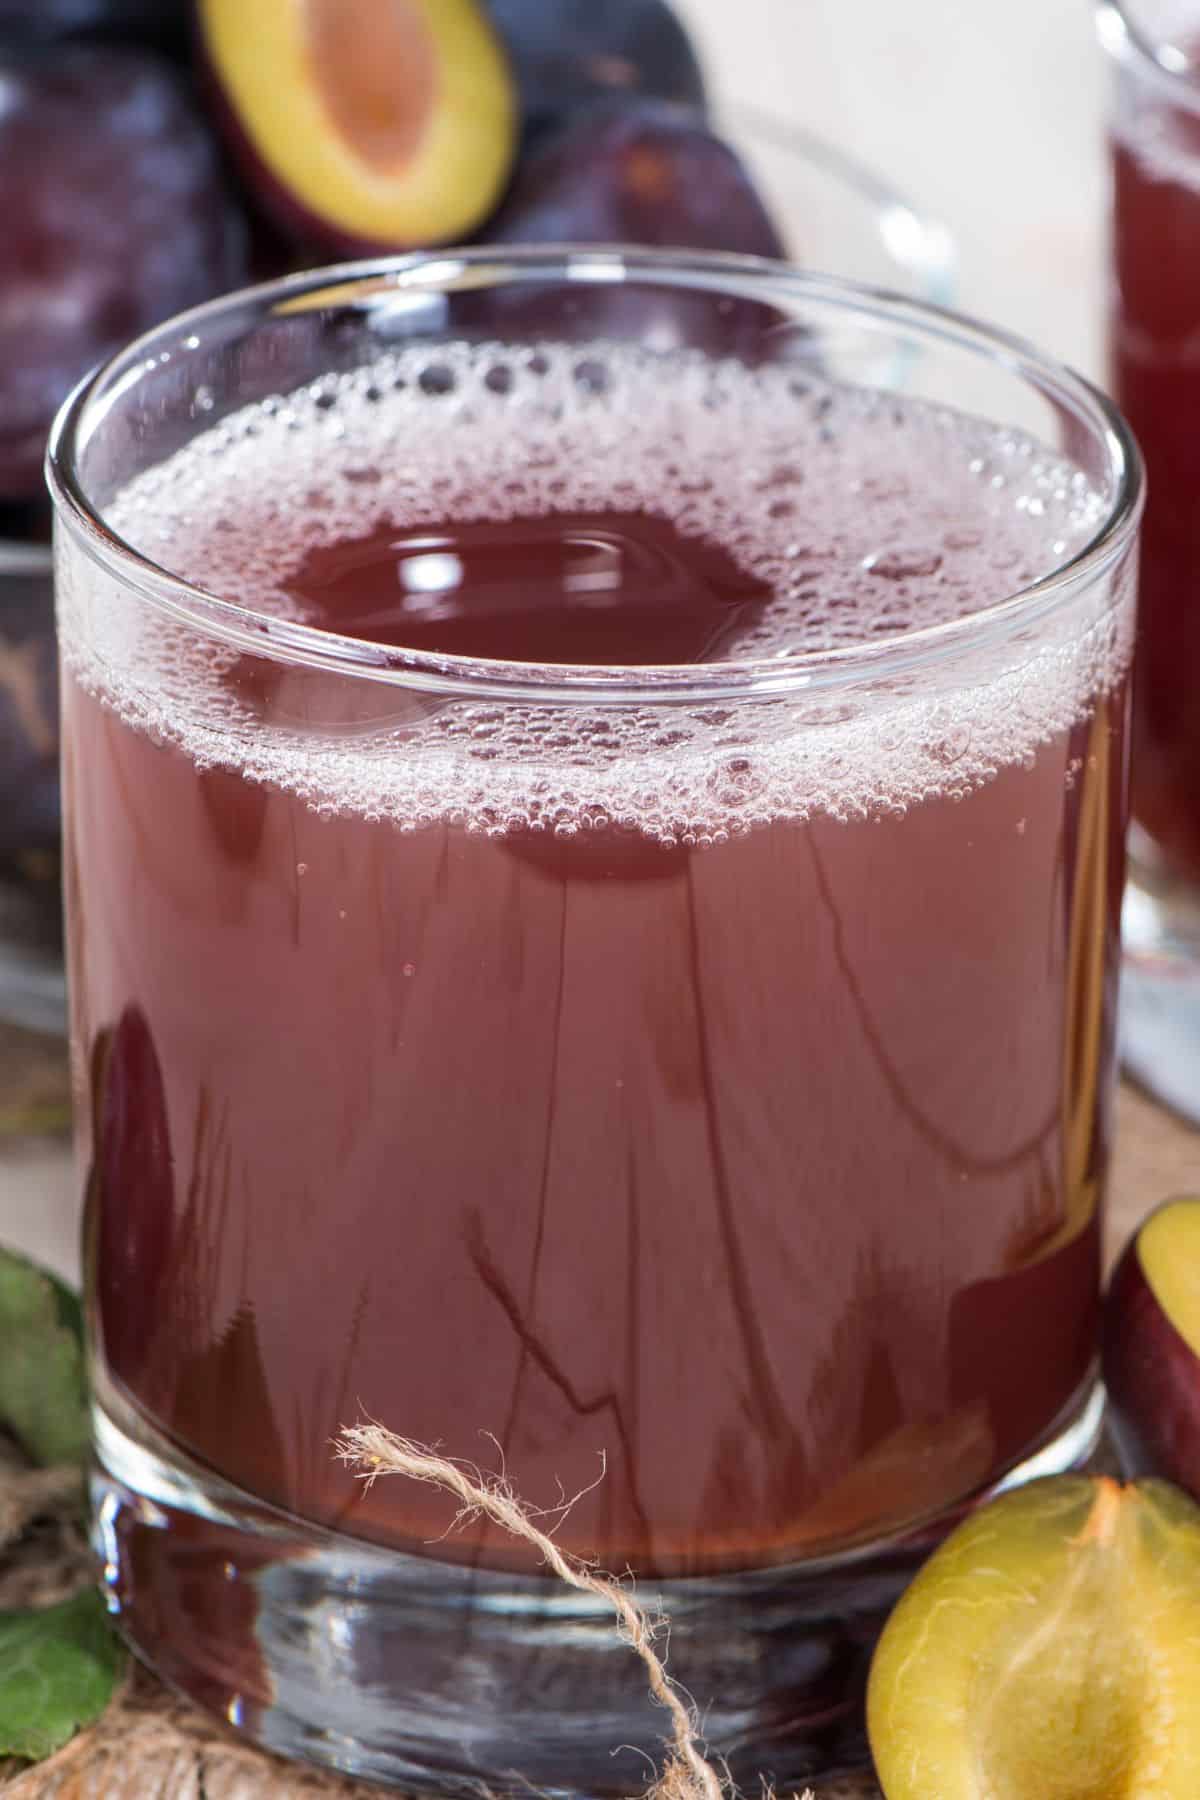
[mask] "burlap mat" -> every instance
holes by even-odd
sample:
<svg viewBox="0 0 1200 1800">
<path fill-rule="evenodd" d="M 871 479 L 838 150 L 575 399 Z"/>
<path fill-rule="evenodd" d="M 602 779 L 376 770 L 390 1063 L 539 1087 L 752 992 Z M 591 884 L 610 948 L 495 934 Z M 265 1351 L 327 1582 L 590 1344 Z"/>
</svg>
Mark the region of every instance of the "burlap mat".
<svg viewBox="0 0 1200 1800">
<path fill-rule="evenodd" d="M 313 1772 L 252 1750 L 220 1724 L 172 1696 L 144 1671 L 135 1669 L 101 1721 L 49 1761 L 29 1770 L 0 1763 L 0 1788 L 8 1800 L 287 1800 L 290 1795 L 322 1800 L 368 1800 L 381 1794 L 378 1788 Z M 0 1609 L 49 1602 L 65 1596 L 87 1578 L 86 1548 L 60 1492 L 33 1477 L 15 1485 L 0 1465 L 0 1543 L 19 1533 L 16 1544 L 0 1557 Z M 1117 1250 L 1142 1214 L 1166 1195 L 1200 1188 L 1200 1136 L 1127 1086 L 1120 1095 L 1111 1241 Z M 866 1776 L 818 1785 L 819 1800 L 881 1800 L 875 1782 Z"/>
</svg>

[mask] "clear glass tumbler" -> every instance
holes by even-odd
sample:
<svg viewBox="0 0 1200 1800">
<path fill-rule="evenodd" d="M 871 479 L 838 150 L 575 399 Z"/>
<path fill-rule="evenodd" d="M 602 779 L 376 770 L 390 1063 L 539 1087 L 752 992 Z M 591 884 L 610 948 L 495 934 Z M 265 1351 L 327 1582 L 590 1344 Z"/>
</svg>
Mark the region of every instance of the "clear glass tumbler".
<svg viewBox="0 0 1200 1800">
<path fill-rule="evenodd" d="M 7 685 L 0 679 L 0 1019 L 59 1036 L 67 1030 L 61 915 L 57 694 L 54 673 L 52 574 L 50 545 L 11 536 L 31 529 L 24 517 L 6 519 L 0 512 L 0 656 L 11 665 Z M 921 214 L 887 179 L 840 147 L 794 125 L 736 103 L 719 103 L 715 113 L 722 137 L 735 148 L 780 235 L 789 259 L 810 268 L 893 290 L 917 299 L 947 304 L 953 293 L 953 255 L 947 232 L 938 222 Z"/>
<path fill-rule="evenodd" d="M 1097 16 L 1113 68 L 1110 138 L 1112 162 L 1110 353 L 1112 390 L 1134 429 L 1147 461 L 1150 493 L 1141 550 L 1141 616 L 1137 675 L 1134 683 L 1131 877 L 1124 919 L 1127 958 L 1122 1049 L 1133 1072 L 1165 1100 L 1200 1122 L 1200 430 L 1200 5 L 1172 0 L 1106 0 Z"/>
<path fill-rule="evenodd" d="M 665 1725 L 603 1603 L 562 1587 L 524 1546 L 429 1485 L 389 1477 L 368 1488 L 334 1456 L 337 1434 L 365 1418 L 506 1476 L 568 1549 L 624 1575 L 671 1618 L 670 1664 L 738 1780 L 788 1786 L 863 1755 L 857 1703 L 874 1629 L 919 1555 L 982 1495 L 1087 1455 L 1099 1420 L 1094 1345 L 1110 1111 L 1139 465 L 1127 431 L 1103 397 L 1024 346 L 937 310 L 757 261 L 601 250 L 474 251 L 337 269 L 230 297 L 145 337 L 74 395 L 51 441 L 64 714 L 69 952 L 95 1400 L 95 1529 L 111 1601 L 131 1641 L 162 1675 L 273 1748 L 423 1789 L 640 1793 Z"/>
</svg>

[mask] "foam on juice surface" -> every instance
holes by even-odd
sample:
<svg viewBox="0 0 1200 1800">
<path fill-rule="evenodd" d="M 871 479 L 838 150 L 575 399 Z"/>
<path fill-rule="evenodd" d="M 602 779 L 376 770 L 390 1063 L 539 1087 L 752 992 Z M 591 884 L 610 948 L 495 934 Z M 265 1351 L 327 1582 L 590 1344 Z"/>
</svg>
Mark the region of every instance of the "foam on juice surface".
<svg viewBox="0 0 1200 1800">
<path fill-rule="evenodd" d="M 624 347 L 450 345 L 395 354 L 368 367 L 243 409 L 129 484 L 109 509 L 113 527 L 147 557 L 218 596 L 271 616 L 301 617 L 287 581 L 313 547 L 357 538 L 375 527 L 644 508 L 668 519 L 685 535 L 713 538 L 774 596 L 736 647 L 736 660 L 789 658 L 888 640 L 980 612 L 1062 565 L 1096 533 L 1107 503 L 1075 466 L 1026 437 L 889 393 L 835 386 L 782 366 L 753 369 L 687 352 L 665 357 Z M 1126 669 L 1132 632 L 1128 595 L 954 677 L 891 678 L 867 699 L 836 692 L 682 705 L 550 703 L 454 698 L 418 719 L 362 719 L 362 678 L 340 677 L 349 700 L 344 728 L 326 712 L 322 731 L 289 724 L 286 703 L 255 714 L 223 677 L 234 651 L 125 597 L 108 576 L 67 552 L 60 560 L 60 632 L 68 670 L 131 724 L 175 745 L 201 764 L 219 763 L 297 793 L 319 809 L 388 818 L 409 829 L 444 819 L 496 833 L 531 825 L 567 834 L 612 821 L 670 841 L 709 841 L 775 818 L 894 811 L 939 794 L 961 795 L 1072 723 Z"/>
</svg>

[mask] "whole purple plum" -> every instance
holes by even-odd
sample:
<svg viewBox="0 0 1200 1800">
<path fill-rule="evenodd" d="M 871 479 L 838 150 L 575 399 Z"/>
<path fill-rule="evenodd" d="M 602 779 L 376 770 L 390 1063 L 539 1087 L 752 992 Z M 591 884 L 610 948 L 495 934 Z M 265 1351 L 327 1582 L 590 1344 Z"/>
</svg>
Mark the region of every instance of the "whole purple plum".
<svg viewBox="0 0 1200 1800">
<path fill-rule="evenodd" d="M 517 79 L 526 134 L 530 140 L 561 125 L 596 101 L 612 96 L 659 98 L 704 111 L 706 95 L 702 70 L 687 31 L 666 0 L 489 0 L 490 15 L 508 50 Z"/>
<path fill-rule="evenodd" d="M 502 209 L 485 233 L 488 241 L 519 243 L 630 243 L 647 246 L 781 257 L 786 253 L 779 233 L 736 152 L 689 109 L 654 100 L 601 102 L 533 149 L 522 161 Z"/>
<path fill-rule="evenodd" d="M 0 0 L 0 42 L 19 47 L 80 39 L 129 43 L 186 58 L 191 35 L 190 0 Z"/>
<path fill-rule="evenodd" d="M 39 492 L 44 441 L 55 410 L 75 381 L 99 360 L 164 318 L 239 283 L 246 275 L 245 230 L 229 201 L 217 153 L 195 109 L 186 80 L 169 65 L 140 51 L 70 44 L 40 55 L 0 57 L 0 215 L 5 219 L 0 241 L 0 495 L 16 499 Z"/>
</svg>

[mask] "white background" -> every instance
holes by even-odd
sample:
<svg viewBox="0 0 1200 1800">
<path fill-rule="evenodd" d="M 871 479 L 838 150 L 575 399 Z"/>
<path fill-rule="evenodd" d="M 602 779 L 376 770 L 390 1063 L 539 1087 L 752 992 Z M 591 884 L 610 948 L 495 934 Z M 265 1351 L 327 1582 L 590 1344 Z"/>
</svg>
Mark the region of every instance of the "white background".
<svg viewBox="0 0 1200 1800">
<path fill-rule="evenodd" d="M 1094 34 L 1091 0 L 674 0 L 694 32 L 715 89 L 736 100 L 751 101 L 842 144 L 887 175 L 918 208 L 941 218 L 958 242 L 958 306 L 1027 336 L 1095 378 L 1102 370 L 1101 324 L 1105 189 L 1102 125 L 1107 73 Z"/>
</svg>

